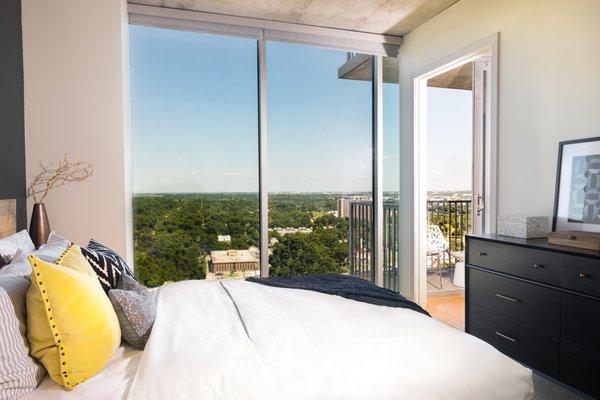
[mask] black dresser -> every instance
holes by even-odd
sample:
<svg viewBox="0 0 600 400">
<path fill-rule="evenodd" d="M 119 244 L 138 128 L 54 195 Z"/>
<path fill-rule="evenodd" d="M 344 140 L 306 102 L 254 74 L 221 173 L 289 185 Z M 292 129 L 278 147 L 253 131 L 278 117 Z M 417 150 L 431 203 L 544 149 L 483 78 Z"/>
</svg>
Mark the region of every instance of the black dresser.
<svg viewBox="0 0 600 400">
<path fill-rule="evenodd" d="M 466 242 L 466 331 L 488 342 L 507 355 L 533 368 L 549 375 L 592 396 L 600 398 L 600 252 L 590 251 L 548 244 L 546 239 L 520 239 L 494 235 L 469 235 Z"/>
</svg>

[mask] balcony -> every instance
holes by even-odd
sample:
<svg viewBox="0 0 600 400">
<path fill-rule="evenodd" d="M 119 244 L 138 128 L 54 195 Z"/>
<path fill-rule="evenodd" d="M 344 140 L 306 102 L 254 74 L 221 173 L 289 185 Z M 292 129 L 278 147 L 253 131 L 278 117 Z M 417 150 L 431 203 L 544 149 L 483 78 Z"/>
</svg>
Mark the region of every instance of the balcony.
<svg viewBox="0 0 600 400">
<path fill-rule="evenodd" d="M 427 202 L 428 218 L 428 224 L 439 226 L 447 245 L 447 249 L 441 253 L 428 257 L 428 270 L 441 270 L 442 274 L 452 272 L 458 259 L 452 255 L 464 251 L 465 245 L 464 237 L 471 229 L 472 224 L 471 217 L 472 208 L 471 200 L 431 200 Z M 349 213 L 348 256 L 350 274 L 369 280 L 374 281 L 374 269 L 372 265 L 373 243 L 373 205 L 371 201 L 357 200 L 349 202 Z M 383 239 L 384 257 L 383 261 L 384 277 L 383 282 L 385 287 L 394 291 L 398 291 L 398 270 L 399 242 L 398 238 L 399 210 L 397 203 L 384 202 L 383 211 L 383 222 L 384 232 Z"/>
</svg>

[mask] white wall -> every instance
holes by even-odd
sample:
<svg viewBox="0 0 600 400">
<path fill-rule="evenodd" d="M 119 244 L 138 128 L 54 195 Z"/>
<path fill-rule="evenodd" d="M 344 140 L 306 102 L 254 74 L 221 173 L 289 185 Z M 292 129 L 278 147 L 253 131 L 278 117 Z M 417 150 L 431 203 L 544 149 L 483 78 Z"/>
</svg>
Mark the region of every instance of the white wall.
<svg viewBox="0 0 600 400">
<path fill-rule="evenodd" d="M 412 222 L 413 201 L 412 74 L 465 47 L 496 32 L 500 33 L 499 59 L 498 138 L 498 212 L 552 216 L 553 208 L 558 141 L 600 135 L 600 48 L 598 42 L 600 35 L 600 0 L 461 0 L 407 35 L 400 51 L 401 87 L 401 187 L 402 201 L 401 220 L 408 222 L 402 225 L 402 266 L 401 283 L 404 294 L 411 296 L 413 287 L 413 253 Z"/>
<path fill-rule="evenodd" d="M 84 160 L 93 163 L 95 172 L 91 179 L 83 183 L 75 183 L 51 193 L 46 202 L 52 229 L 83 245 L 92 237 L 107 244 L 122 254 L 127 254 L 130 226 L 129 187 L 125 153 L 129 148 L 127 73 L 128 57 L 126 4 L 121 0 L 22 0 L 25 124 L 27 171 L 28 182 L 38 171 L 38 163 L 58 160 L 67 152 L 72 160 Z"/>
</svg>

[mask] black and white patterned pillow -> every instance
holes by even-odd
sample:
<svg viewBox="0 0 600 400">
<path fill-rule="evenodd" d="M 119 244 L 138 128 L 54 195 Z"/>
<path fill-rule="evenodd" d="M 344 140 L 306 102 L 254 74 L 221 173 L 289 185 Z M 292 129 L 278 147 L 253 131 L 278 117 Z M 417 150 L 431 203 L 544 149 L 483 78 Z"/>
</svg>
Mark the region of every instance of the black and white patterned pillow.
<svg viewBox="0 0 600 400">
<path fill-rule="evenodd" d="M 93 239 L 91 239 L 88 244 L 88 248 L 102 254 L 109 259 L 118 266 L 119 270 L 131 277 L 136 278 L 132 270 L 128 265 L 115 251 L 104 245 L 98 242 Z"/>
<path fill-rule="evenodd" d="M 124 274 L 134 277 L 133 273 L 130 268 L 120 256 L 111 249 L 92 239 L 89 243 L 87 247 L 81 247 L 81 252 L 96 273 L 103 289 L 107 294 L 109 290 L 116 288 L 121 276 Z"/>
</svg>

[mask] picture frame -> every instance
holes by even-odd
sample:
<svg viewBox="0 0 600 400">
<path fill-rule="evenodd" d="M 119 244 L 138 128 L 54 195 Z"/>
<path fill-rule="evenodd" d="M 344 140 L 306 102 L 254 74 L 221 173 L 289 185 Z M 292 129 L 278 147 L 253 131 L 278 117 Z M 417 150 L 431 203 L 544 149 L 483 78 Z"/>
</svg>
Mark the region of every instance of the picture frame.
<svg viewBox="0 0 600 400">
<path fill-rule="evenodd" d="M 559 142 L 554 208 L 552 230 L 557 232 L 568 231 L 600 232 L 600 137 L 592 137 L 583 139 L 564 141 Z"/>
</svg>

